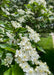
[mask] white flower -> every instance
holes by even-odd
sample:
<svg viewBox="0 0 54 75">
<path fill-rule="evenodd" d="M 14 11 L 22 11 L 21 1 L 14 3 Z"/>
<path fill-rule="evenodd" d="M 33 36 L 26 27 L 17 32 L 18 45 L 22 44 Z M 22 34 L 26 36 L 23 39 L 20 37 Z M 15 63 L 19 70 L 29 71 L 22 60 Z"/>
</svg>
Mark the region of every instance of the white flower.
<svg viewBox="0 0 54 75">
<path fill-rule="evenodd" d="M 37 75 L 35 74 L 40 75 L 44 75 L 42 74 L 47 75 L 50 73 L 50 72 L 46 64 L 41 62 L 42 61 L 37 60 L 39 59 L 39 56 L 35 48 L 32 47 L 30 42 L 28 38 L 26 36 L 24 37 L 21 36 L 21 42 L 17 45 L 19 45 L 21 49 L 20 50 L 16 50 L 15 59 L 15 60 L 23 70 L 25 73 L 25 75 Z M 29 66 L 28 61 L 31 61 L 33 65 L 34 64 L 38 65 L 40 66 L 37 66 L 34 70 L 32 66 L 31 68 L 30 65 Z"/>
<path fill-rule="evenodd" d="M 29 68 L 31 69 L 25 74 L 28 75 L 36 75 L 35 70 L 34 72 L 33 68 Z"/>
<path fill-rule="evenodd" d="M 44 0 L 30 0 L 29 3 L 30 4 L 34 2 L 36 2 L 40 5 L 41 4 L 45 6 L 46 8 L 46 1 Z"/>
<path fill-rule="evenodd" d="M 49 8 L 53 8 L 52 4 L 51 6 L 50 4 Z"/>
<path fill-rule="evenodd" d="M 21 27 L 22 27 L 21 24 L 15 21 L 11 21 L 12 25 L 15 29 Z"/>
<path fill-rule="evenodd" d="M 27 29 L 29 33 L 29 37 L 32 42 L 32 40 L 37 43 L 40 39 L 39 36 L 38 32 L 37 34 L 36 32 L 37 31 L 35 31 L 28 26 L 26 26 Z"/>
<path fill-rule="evenodd" d="M 3 38 L 0 38 L 0 42 L 3 42 Z"/>
<path fill-rule="evenodd" d="M 45 64 L 47 63 L 39 62 L 39 67 L 38 65 L 35 69 L 36 72 L 42 75 L 44 74 L 45 75 L 46 74 L 47 75 L 51 73 L 49 70 L 48 66 Z"/>
<path fill-rule="evenodd" d="M 20 60 L 23 60 L 19 57 L 16 57 L 15 60 L 17 63 L 21 63 L 22 61 Z"/>
<path fill-rule="evenodd" d="M 11 13 L 12 16 L 16 17 L 15 13 Z"/>
<path fill-rule="evenodd" d="M 30 67 L 28 63 L 27 62 L 23 62 L 18 65 L 23 69 L 24 72 L 28 72 L 30 69 Z"/>
<path fill-rule="evenodd" d="M 11 39 L 14 39 L 14 37 L 10 32 L 6 32 L 7 36 Z"/>
<path fill-rule="evenodd" d="M 2 7 L 1 8 L 3 11 L 4 12 L 8 15 L 10 15 L 10 14 L 7 10 Z"/>
<path fill-rule="evenodd" d="M 45 12 L 45 10 L 42 9 L 41 12 L 43 15 Z"/>
<path fill-rule="evenodd" d="M 21 16 L 23 17 L 19 17 L 17 20 L 21 23 L 26 21 L 25 20 L 24 17 L 26 16 Z"/>
<path fill-rule="evenodd" d="M 4 34 L 4 28 L 2 28 L 4 26 L 1 24 L 2 27 L 0 27 L 0 29 Z"/>
<path fill-rule="evenodd" d="M 18 13 L 23 15 L 25 12 L 25 11 L 21 9 L 17 9 Z"/>
<path fill-rule="evenodd" d="M 29 3 L 29 4 L 34 2 L 34 0 L 30 0 Z"/>
<path fill-rule="evenodd" d="M 13 58 L 11 53 L 7 53 L 6 55 L 6 59 L 5 57 L 4 62 L 5 66 L 8 66 L 9 68 L 9 66 L 12 62 Z"/>
<path fill-rule="evenodd" d="M 28 38 L 26 34 L 26 36 L 22 36 L 22 34 L 19 35 L 21 39 L 22 40 L 18 43 L 17 44 L 19 45 L 20 49 L 18 50 L 17 48 L 15 56 L 15 60 L 23 70 L 25 73 L 25 75 L 46 75 L 50 74 L 50 72 L 47 65 L 46 64 L 41 62 L 41 61 L 38 60 L 40 57 L 36 50 L 36 48 L 33 48 L 31 44 L 30 40 L 34 40 L 35 43 L 36 42 L 40 40 L 39 38 L 39 34 L 38 34 L 32 29 L 28 26 L 25 27 L 27 28 L 29 33 L 29 37 Z M 28 60 L 30 63 L 30 60 L 33 65 L 35 65 L 33 64 L 37 65 L 35 69 L 29 65 L 31 64 L 28 63 Z M 30 34 L 32 36 L 30 39 Z M 35 40 L 36 40 L 37 41 L 35 41 Z"/>
<path fill-rule="evenodd" d="M 33 14 L 34 16 L 34 13 L 29 10 L 27 10 L 26 14 L 29 15 L 29 14 Z"/>
</svg>

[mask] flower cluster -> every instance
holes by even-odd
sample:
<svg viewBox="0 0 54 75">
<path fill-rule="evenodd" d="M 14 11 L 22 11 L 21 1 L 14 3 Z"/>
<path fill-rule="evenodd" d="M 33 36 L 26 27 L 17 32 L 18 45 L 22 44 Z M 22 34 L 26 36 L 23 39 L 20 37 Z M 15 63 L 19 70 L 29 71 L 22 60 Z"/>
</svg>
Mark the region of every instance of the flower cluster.
<svg viewBox="0 0 54 75">
<path fill-rule="evenodd" d="M 6 56 L 6 57 L 2 62 L 4 65 L 9 67 L 10 63 L 11 64 L 13 60 L 13 58 L 11 53 L 7 53 Z"/>
<path fill-rule="evenodd" d="M 16 22 L 17 21 L 11 21 L 12 25 L 15 29 L 21 27 L 21 24 Z"/>
<path fill-rule="evenodd" d="M 17 9 L 18 15 L 21 15 L 19 16 L 21 17 L 17 16 L 20 17 L 16 19 L 21 23 L 26 21 L 26 19 L 24 18 L 28 17 L 32 17 L 30 14 L 34 15 L 34 13 L 29 10 L 25 11 L 21 9 Z"/>
<path fill-rule="evenodd" d="M 49 74 L 50 75 L 51 73 L 49 70 L 49 69 L 46 63 L 44 63 L 40 60 L 39 59 L 40 57 L 36 49 L 37 48 L 32 46 L 32 42 L 30 41 L 34 41 L 36 43 L 40 40 L 39 35 L 39 34 L 30 27 L 26 25 L 26 27 L 24 27 L 19 23 L 16 21 L 11 21 L 11 25 L 14 30 L 8 30 L 5 32 L 7 37 L 8 37 L 9 40 L 5 42 L 8 44 L 12 46 L 13 45 L 13 48 L 11 48 L 12 49 L 14 48 L 16 51 L 15 53 L 14 51 L 14 57 L 13 56 L 12 53 L 6 53 L 6 57 L 2 60 L 3 65 L 8 66 L 8 67 L 12 64 L 13 60 L 13 59 L 15 56 L 15 59 L 14 59 L 17 64 L 19 64 L 19 65 L 22 69 L 25 74 L 26 75 L 37 75 L 35 74 L 40 75 L 48 75 Z M 7 47 L 5 48 L 5 47 L 2 48 L 4 48 L 6 49 L 7 48 L 7 50 L 13 51 L 11 50 Z M 20 31 L 20 27 L 23 31 L 22 32 L 22 34 Z M 26 31 L 25 31 L 22 29 L 26 29 Z M 36 67 L 33 67 L 34 65 Z M 18 32 L 17 30 L 18 28 Z M 18 35 L 18 37 L 16 36 Z M 33 66 L 31 66 L 32 64 Z M 17 32 L 17 35 L 16 34 Z"/>
<path fill-rule="evenodd" d="M 6 15 L 10 15 L 10 14 L 7 10 L 9 9 L 3 9 L 5 8 L 1 7 L 2 11 L 6 13 Z"/>
<path fill-rule="evenodd" d="M 29 39 L 25 36 L 24 37 L 20 36 L 21 38 L 21 42 L 17 44 L 20 46 L 20 50 L 16 50 L 15 59 L 15 60 L 23 70 L 25 73 L 25 75 L 37 75 L 35 74 L 40 75 L 46 75 L 50 74 L 50 72 L 46 63 L 44 63 L 39 60 L 38 60 L 40 56 L 38 54 L 36 50 L 37 49 L 32 47 Z M 28 61 L 32 61 L 31 62 L 34 66 L 34 63 L 36 67 L 35 68 L 31 67 L 29 63 L 28 62 Z"/>
<path fill-rule="evenodd" d="M 37 4 L 43 4 L 46 8 L 46 1 L 44 0 L 30 0 L 29 3 L 29 4 L 35 2 L 39 3 Z"/>
<path fill-rule="evenodd" d="M 29 33 L 29 37 L 32 42 L 32 40 L 37 43 L 40 39 L 39 36 L 38 32 L 37 34 L 36 32 L 37 31 L 35 31 L 28 26 L 26 26 L 27 29 Z"/>
<path fill-rule="evenodd" d="M 14 11 L 11 11 L 9 10 L 12 8 L 8 9 L 10 8 L 3 9 L 5 8 L 1 7 L 4 13 L 5 12 L 7 17 L 8 14 L 8 19 L 6 24 L 5 22 L 4 32 L 2 27 L 1 26 L 2 33 L 4 33 L 4 35 L 2 34 L 1 36 L 3 37 L 0 39 L 1 43 L 2 41 L 2 46 L 0 45 L 2 49 L 4 49 L 6 52 L 6 57 L 5 55 L 4 59 L 2 59 L 2 63 L 4 63 L 4 65 L 10 67 L 8 66 L 12 64 L 12 62 L 16 62 L 18 65 L 19 63 L 19 65 L 22 69 L 25 74 L 26 75 L 50 75 L 51 73 L 49 70 L 49 69 L 46 63 L 44 63 L 40 60 L 39 59 L 40 57 L 36 49 L 36 46 L 33 47 L 32 44 L 33 44 L 32 42 L 36 43 L 35 44 L 40 40 L 39 35 L 36 31 L 35 31 L 29 26 L 28 25 L 28 24 L 30 25 L 30 23 L 29 23 L 25 23 L 25 21 L 27 22 L 26 18 L 29 18 L 29 21 L 29 22 L 34 20 L 36 21 L 31 24 L 31 25 L 34 24 L 36 24 L 37 17 L 33 17 L 35 16 L 34 14 L 38 12 L 38 11 L 34 13 L 33 12 L 35 11 L 32 12 L 33 7 L 31 10 L 30 6 L 31 7 L 29 4 L 30 7 L 28 9 L 24 10 L 20 9 L 16 9 L 15 13 Z M 34 2 L 40 3 L 39 5 L 43 3 L 44 7 L 46 5 L 45 0 L 41 1 L 43 0 L 30 0 L 29 3 L 30 5 L 30 3 L 32 4 Z M 38 17 L 38 20 L 42 18 L 41 16 L 42 14 Z M 43 15 L 45 12 L 45 11 L 42 10 L 40 10 L 42 12 L 43 11 Z M 36 6 L 37 5 L 33 6 L 36 7 Z M 14 19 L 12 18 L 13 16 L 14 18 Z M 10 14 L 9 11 L 11 12 Z M 38 10 L 40 9 L 36 9 Z M 2 54 L 1 57 L 2 58 Z"/>
<path fill-rule="evenodd" d="M 3 40 L 3 37 L 2 32 L 4 35 L 4 27 L 3 29 L 1 24 L 0 26 L 0 42 L 4 41 Z"/>
</svg>

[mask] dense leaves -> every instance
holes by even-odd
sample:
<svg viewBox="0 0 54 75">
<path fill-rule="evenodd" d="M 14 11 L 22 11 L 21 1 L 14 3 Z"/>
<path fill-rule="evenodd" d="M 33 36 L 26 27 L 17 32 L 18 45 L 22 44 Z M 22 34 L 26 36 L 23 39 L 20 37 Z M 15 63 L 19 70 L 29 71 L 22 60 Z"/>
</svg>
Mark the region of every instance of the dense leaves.
<svg viewBox="0 0 54 75">
<path fill-rule="evenodd" d="M 38 32 L 48 32 L 48 31 L 51 32 L 51 30 L 53 30 L 53 26 L 52 29 L 51 29 L 51 27 L 49 26 L 49 24 L 53 24 L 54 19 L 52 20 L 52 17 L 53 15 L 50 13 L 50 11 L 53 12 L 52 9 L 49 9 L 49 7 L 47 8 L 47 6 L 44 5 L 44 3 L 45 1 L 43 2 L 43 4 L 40 2 L 39 4 L 37 1 L 36 2 L 34 1 L 33 3 L 31 3 L 29 1 L 21 0 L 20 1 L 17 0 L 15 1 L 15 0 L 2 0 L 0 4 L 0 70 L 2 72 L 1 75 L 18 75 L 19 74 L 19 75 L 24 75 L 25 74 L 24 72 L 27 72 L 26 69 L 25 69 L 25 71 L 24 71 L 24 65 L 21 65 L 24 64 L 24 61 L 29 64 L 28 65 L 26 63 L 25 68 L 27 68 L 28 67 L 28 65 L 31 65 L 32 64 L 33 65 L 34 64 L 36 67 L 35 68 L 37 68 L 38 71 L 38 69 L 37 66 L 39 67 L 41 65 L 43 64 L 45 68 L 46 67 L 47 69 L 44 69 L 44 74 L 45 74 L 45 70 L 46 70 L 47 75 L 50 74 L 50 71 L 49 72 L 46 63 L 44 63 L 40 61 L 41 63 L 38 63 L 38 65 L 37 65 L 36 61 L 39 61 L 39 55 L 37 55 L 42 52 L 42 53 L 46 53 L 42 48 L 42 47 L 39 46 L 39 45 L 37 45 L 37 43 L 40 39 L 39 39 L 39 35 L 36 33 L 36 31 Z M 34 53 L 36 52 L 36 54 L 34 54 L 35 56 L 34 58 L 36 59 L 36 56 L 37 56 L 37 60 L 36 61 L 35 60 L 34 61 L 32 56 L 33 56 L 33 52 L 31 52 L 31 56 L 30 55 L 26 56 L 27 54 L 24 56 L 24 55 L 26 52 L 25 50 L 27 50 L 29 48 L 29 51 L 31 51 L 34 50 L 35 51 Z M 32 59 L 30 59 L 32 63 L 31 64 L 27 62 L 30 62 L 28 58 L 29 58 L 29 56 L 30 56 L 30 58 L 32 57 Z M 21 57 L 21 61 L 24 60 L 22 64 L 19 61 L 20 61 L 20 58 L 18 59 L 19 56 Z M 22 54 L 20 55 L 20 51 L 23 53 L 23 51 L 21 49 L 23 49 L 24 50 L 24 54 Z M 19 55 L 17 54 L 17 51 L 19 51 Z M 32 68 L 34 68 L 34 66 L 31 66 Z M 28 73 L 30 75 L 30 72 L 28 71 Z M 30 47 L 31 47 L 31 50 L 30 50 Z M 25 58 L 27 59 L 25 60 Z M 2 69 L 4 69 L 3 71 Z M 33 73 L 32 75 L 34 75 Z M 18 63 L 18 64 L 15 64 Z M 42 71 L 42 70 L 39 70 Z M 35 74 L 36 74 L 36 71 Z M 30 28 L 30 27 L 32 27 Z M 45 28 L 47 28 L 45 29 Z M 36 30 L 34 31 L 34 30 Z M 28 40 L 30 40 L 28 41 Z M 28 45 L 28 44 L 30 44 Z M 26 46 L 24 47 L 24 46 Z M 25 47 L 27 47 L 25 48 Z M 19 67 L 19 66 L 21 66 Z M 30 68 L 30 66 L 29 67 Z M 21 68 L 23 68 L 21 69 Z M 51 30 L 50 29 L 51 29 Z M 27 48 L 27 49 L 26 49 Z M 24 49 L 25 49 L 25 50 Z M 37 52 L 36 52 L 37 51 Z M 15 53 L 16 53 L 16 54 Z M 21 56 L 22 56 L 22 57 Z M 27 58 L 26 58 L 27 57 Z M 27 61 L 26 61 L 27 60 Z M 35 63 L 34 63 L 35 62 Z M 36 63 L 36 64 L 35 63 Z M 5 65 L 5 66 L 4 66 Z M 26 65 L 27 65 L 27 66 Z M 7 66 L 7 67 L 6 67 Z M 23 66 L 23 67 L 22 67 Z M 42 67 L 42 66 L 41 66 Z M 21 67 L 21 68 L 20 68 Z M 42 69 L 42 68 L 41 69 Z M 23 69 L 23 70 L 22 69 Z M 24 71 L 24 72 L 23 72 Z"/>
</svg>

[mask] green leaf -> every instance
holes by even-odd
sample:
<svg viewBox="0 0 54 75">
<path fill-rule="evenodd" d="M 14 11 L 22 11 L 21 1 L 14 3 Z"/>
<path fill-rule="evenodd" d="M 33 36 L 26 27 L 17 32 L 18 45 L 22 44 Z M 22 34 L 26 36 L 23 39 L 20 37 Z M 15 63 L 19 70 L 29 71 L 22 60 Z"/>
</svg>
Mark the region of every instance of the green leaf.
<svg viewBox="0 0 54 75">
<path fill-rule="evenodd" d="M 15 64 L 12 68 L 12 75 L 24 75 L 24 73 L 21 68 L 20 68 L 18 64 L 16 66 Z"/>
<path fill-rule="evenodd" d="M 1 65 L 0 68 L 0 75 L 4 75 L 4 73 L 7 69 L 8 71 L 8 67 L 7 67 L 3 65 Z M 7 73 L 7 75 L 8 75 L 8 74 Z"/>
<path fill-rule="evenodd" d="M 40 51 L 44 53 L 46 53 L 42 47 L 37 46 L 38 51 Z"/>
<path fill-rule="evenodd" d="M 0 59 L 2 57 L 3 53 L 2 49 L 0 49 Z"/>
<path fill-rule="evenodd" d="M 3 49 L 5 49 L 11 52 L 15 53 L 15 50 L 13 48 L 12 49 L 10 45 L 6 44 L 0 44 L 0 47 Z"/>
<path fill-rule="evenodd" d="M 12 69 L 11 68 L 9 69 L 3 73 L 5 74 L 3 75 L 12 75 Z"/>
<path fill-rule="evenodd" d="M 4 75 L 24 75 L 24 73 L 21 68 L 20 68 L 18 64 L 17 65 L 13 65 L 12 68 L 11 68 L 4 72 Z"/>
<path fill-rule="evenodd" d="M 4 24 L 4 22 L 0 20 L 0 24 Z"/>
<path fill-rule="evenodd" d="M 27 31 L 27 29 L 22 27 L 18 28 L 13 32 L 15 32 L 22 33 Z"/>
</svg>

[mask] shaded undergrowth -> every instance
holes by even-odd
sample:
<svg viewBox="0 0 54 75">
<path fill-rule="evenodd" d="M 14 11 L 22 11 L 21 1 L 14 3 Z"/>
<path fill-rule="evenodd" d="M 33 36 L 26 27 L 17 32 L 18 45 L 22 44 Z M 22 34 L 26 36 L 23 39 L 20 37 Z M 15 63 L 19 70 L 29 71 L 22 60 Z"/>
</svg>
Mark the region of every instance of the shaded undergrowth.
<svg viewBox="0 0 54 75">
<path fill-rule="evenodd" d="M 49 37 L 41 37 L 41 41 L 37 43 L 44 49 L 44 51 L 47 53 L 40 53 L 41 59 L 44 63 L 45 61 L 49 67 L 50 70 L 53 74 L 54 75 L 54 50 L 53 45 L 53 41 L 51 36 L 47 36 Z"/>
</svg>

